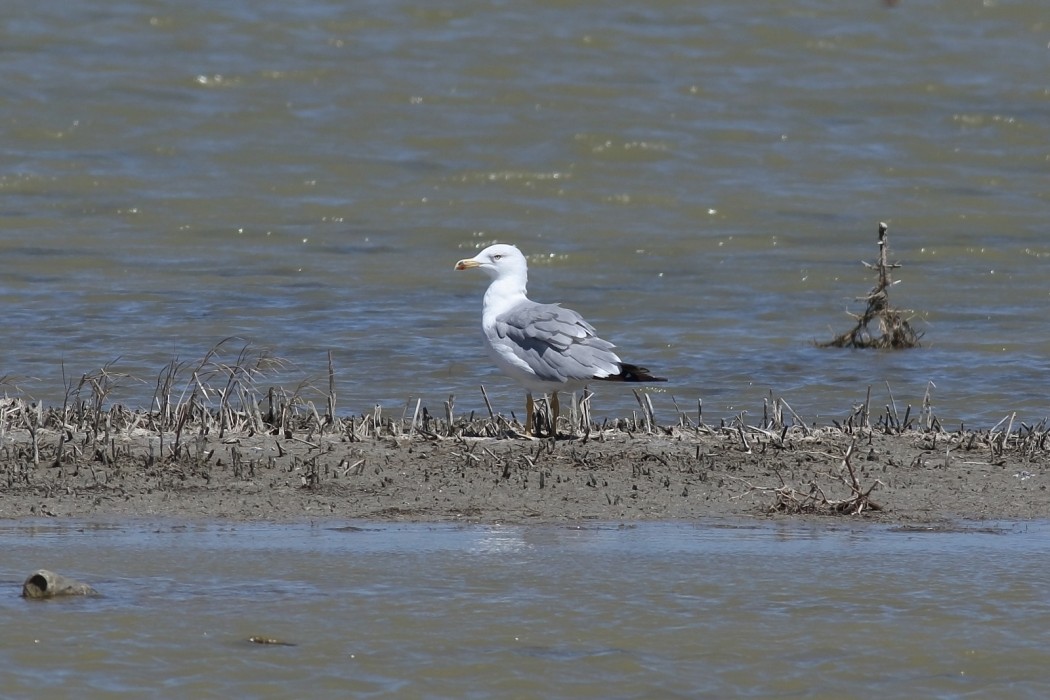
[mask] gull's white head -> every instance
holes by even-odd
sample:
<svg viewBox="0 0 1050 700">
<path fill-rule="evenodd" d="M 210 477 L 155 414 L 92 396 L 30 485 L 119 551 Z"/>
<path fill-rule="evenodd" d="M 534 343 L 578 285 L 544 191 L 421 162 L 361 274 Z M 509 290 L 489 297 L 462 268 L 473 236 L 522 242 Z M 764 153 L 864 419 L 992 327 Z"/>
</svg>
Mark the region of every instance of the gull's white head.
<svg viewBox="0 0 1050 700">
<path fill-rule="evenodd" d="M 484 271 L 493 279 L 520 278 L 523 282 L 527 277 L 527 265 L 525 257 L 516 246 L 505 244 L 498 244 L 487 247 L 474 257 L 458 261 L 455 267 L 456 270 L 464 270 L 478 268 Z"/>
</svg>

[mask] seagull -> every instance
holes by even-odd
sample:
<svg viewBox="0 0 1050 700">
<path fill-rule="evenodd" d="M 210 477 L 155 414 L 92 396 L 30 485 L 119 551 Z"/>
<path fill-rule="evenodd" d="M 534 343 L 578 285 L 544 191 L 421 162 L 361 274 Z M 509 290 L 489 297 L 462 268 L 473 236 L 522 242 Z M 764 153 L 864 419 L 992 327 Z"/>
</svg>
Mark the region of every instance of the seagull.
<svg viewBox="0 0 1050 700">
<path fill-rule="evenodd" d="M 533 392 L 551 395 L 550 406 L 555 427 L 559 412 L 558 391 L 575 391 L 593 380 L 633 382 L 664 382 L 666 378 L 652 376 L 646 368 L 622 362 L 613 349 L 613 344 L 597 336 L 595 329 L 576 312 L 556 304 L 539 304 L 527 298 L 527 261 L 516 245 L 496 244 L 486 248 L 474 257 L 460 260 L 455 265 L 456 270 L 481 269 L 492 279 L 484 296 L 482 322 L 485 344 L 491 358 L 504 373 L 526 388 L 526 435 L 533 430 Z"/>
</svg>

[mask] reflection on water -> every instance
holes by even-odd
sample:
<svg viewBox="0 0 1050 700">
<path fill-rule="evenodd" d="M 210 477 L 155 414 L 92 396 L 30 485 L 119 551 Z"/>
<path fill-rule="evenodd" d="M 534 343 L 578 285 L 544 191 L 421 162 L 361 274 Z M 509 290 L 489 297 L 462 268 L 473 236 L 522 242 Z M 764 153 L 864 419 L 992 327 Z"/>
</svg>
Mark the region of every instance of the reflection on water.
<svg viewBox="0 0 1050 700">
<path fill-rule="evenodd" d="M 1049 523 L 1005 524 L 944 532 L 845 523 L 825 525 L 730 522 L 575 527 L 378 525 L 332 526 L 152 522 L 128 523 L 50 522 L 10 523 L 0 529 L 0 575 L 8 592 L 0 601 L 6 629 L 0 644 L 0 679 L 6 697 L 107 697 L 116 693 L 206 697 L 344 697 L 368 694 L 449 698 L 501 696 L 602 698 L 799 696 L 806 697 L 1044 697 L 1050 682 L 1044 663 L 1050 606 Z M 89 581 L 106 595 L 100 598 L 27 602 L 17 598 L 21 577 L 41 565 Z M 278 638 L 296 646 L 264 646 L 246 641 L 253 636 Z"/>
<path fill-rule="evenodd" d="M 113 390 L 112 399 L 148 405 L 157 374 L 173 355 L 191 363 L 230 334 L 252 338 L 289 362 L 287 384 L 326 377 L 328 350 L 334 350 L 342 411 L 365 412 L 422 397 L 434 414 L 451 393 L 462 411 L 485 411 L 477 385 L 485 382 L 496 409 L 509 414 L 521 392 L 490 369 L 479 338 L 481 281 L 453 275 L 453 262 L 494 239 L 516 242 L 532 256 L 534 297 L 569 303 L 623 348 L 624 357 L 657 370 L 682 406 L 703 398 L 710 420 L 758 409 L 770 390 L 783 395 L 806 420 L 842 416 L 874 385 L 877 403 L 919 404 L 932 381 L 934 408 L 944 423 L 994 423 L 1014 408 L 1031 422 L 1046 415 L 1045 391 L 1030 379 L 1046 372 L 1050 335 L 1042 319 L 1048 297 L 1045 170 L 1050 131 L 1045 75 L 1050 26 L 1038 0 L 1007 2 L 716 2 L 604 3 L 599 12 L 584 4 L 538 1 L 509 4 L 470 0 L 433 8 L 401 0 L 347 4 L 326 0 L 224 4 L 193 0 L 169 4 L 68 2 L 8 8 L 0 30 L 5 60 L 5 165 L 0 175 L 0 301 L 5 311 L 0 379 L 57 404 L 69 379 L 119 358 L 113 369 L 133 375 Z M 888 220 L 894 256 L 904 261 L 893 301 L 916 312 L 928 347 L 900 355 L 817 351 L 811 344 L 844 330 L 870 282 L 858 260 L 874 258 L 877 221 Z M 634 395 L 604 386 L 593 403 L 598 419 L 635 410 Z M 656 393 L 653 400 L 662 423 L 676 420 L 669 394 Z"/>
</svg>

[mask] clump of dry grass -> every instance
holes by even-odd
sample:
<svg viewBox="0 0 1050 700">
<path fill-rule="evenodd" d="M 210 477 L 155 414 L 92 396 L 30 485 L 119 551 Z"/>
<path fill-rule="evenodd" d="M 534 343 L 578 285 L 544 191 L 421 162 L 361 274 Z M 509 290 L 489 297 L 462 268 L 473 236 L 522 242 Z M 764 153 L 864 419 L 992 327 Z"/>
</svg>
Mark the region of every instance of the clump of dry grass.
<svg viewBox="0 0 1050 700">
<path fill-rule="evenodd" d="M 891 277 L 891 270 L 899 268 L 901 263 L 888 263 L 888 226 L 880 222 L 878 235 L 879 257 L 877 263 L 873 265 L 862 261 L 865 266 L 876 271 L 877 283 L 867 295 L 858 299 L 867 303 L 863 314 L 850 314 L 856 321 L 854 326 L 830 341 L 818 343 L 819 347 L 868 348 L 885 349 L 905 349 L 918 347 L 923 333 L 915 331 L 909 322 L 914 313 L 908 310 L 896 309 L 889 304 L 888 289 L 896 283 Z M 872 323 L 877 323 L 878 333 L 873 333 L 870 329 Z"/>
</svg>

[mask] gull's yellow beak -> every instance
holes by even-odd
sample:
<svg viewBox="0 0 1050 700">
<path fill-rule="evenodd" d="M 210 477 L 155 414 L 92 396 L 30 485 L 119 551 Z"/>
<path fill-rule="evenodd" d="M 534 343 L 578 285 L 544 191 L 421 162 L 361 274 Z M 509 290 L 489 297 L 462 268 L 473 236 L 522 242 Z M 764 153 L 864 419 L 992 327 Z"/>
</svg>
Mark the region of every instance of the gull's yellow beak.
<svg viewBox="0 0 1050 700">
<path fill-rule="evenodd" d="M 480 263 L 473 259 L 462 259 L 456 263 L 455 270 L 465 270 L 479 267 Z"/>
</svg>

